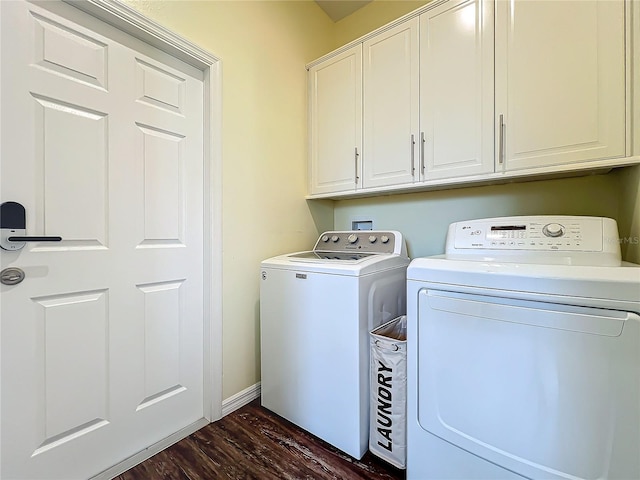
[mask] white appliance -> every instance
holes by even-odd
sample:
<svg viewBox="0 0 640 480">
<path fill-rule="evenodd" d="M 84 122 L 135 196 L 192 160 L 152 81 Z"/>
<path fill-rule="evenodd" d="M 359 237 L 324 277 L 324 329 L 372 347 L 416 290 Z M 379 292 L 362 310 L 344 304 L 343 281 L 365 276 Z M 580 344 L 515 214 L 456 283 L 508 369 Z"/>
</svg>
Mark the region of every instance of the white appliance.
<svg viewBox="0 0 640 480">
<path fill-rule="evenodd" d="M 397 231 L 335 231 L 322 234 L 312 251 L 281 255 L 262 262 L 260 301 L 261 325 L 261 394 L 263 406 L 358 459 L 362 458 L 368 447 L 369 379 L 369 331 L 387 321 L 406 313 L 406 271 L 409 261 L 403 236 Z"/>
<path fill-rule="evenodd" d="M 615 221 L 606 218 L 533 216 L 484 219 L 453 223 L 448 230 L 445 255 L 413 260 L 408 270 L 408 480 L 448 479 L 640 479 L 640 266 L 620 262 L 620 242 Z"/>
</svg>

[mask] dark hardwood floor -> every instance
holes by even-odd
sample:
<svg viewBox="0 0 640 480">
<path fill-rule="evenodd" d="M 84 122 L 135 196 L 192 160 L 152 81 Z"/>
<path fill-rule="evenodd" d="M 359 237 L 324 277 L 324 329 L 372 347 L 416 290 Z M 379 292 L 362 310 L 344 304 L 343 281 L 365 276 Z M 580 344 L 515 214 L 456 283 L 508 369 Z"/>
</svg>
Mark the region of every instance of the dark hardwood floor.
<svg viewBox="0 0 640 480">
<path fill-rule="evenodd" d="M 121 475 L 115 478 L 119 480 L 183 480 L 244 479 L 274 480 L 287 479 L 293 480 L 306 479 L 355 479 L 394 480 L 405 479 L 405 471 L 397 469 L 368 452 L 361 461 L 356 460 L 271 412 L 261 407 L 259 398 L 200 430 Z"/>
</svg>

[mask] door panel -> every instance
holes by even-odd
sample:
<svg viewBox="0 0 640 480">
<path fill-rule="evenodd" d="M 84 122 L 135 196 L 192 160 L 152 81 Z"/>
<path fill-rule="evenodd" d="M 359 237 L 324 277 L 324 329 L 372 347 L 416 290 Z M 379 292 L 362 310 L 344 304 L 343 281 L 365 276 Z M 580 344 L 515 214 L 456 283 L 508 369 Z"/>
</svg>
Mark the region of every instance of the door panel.
<svg viewBox="0 0 640 480">
<path fill-rule="evenodd" d="M 203 73 L 59 1 L 40 4 L 1 1 L 2 69 L 13 73 L 2 81 L 2 201 L 17 201 L 27 208 L 27 235 L 61 235 L 60 243 L 28 243 L 21 251 L 1 252 L 2 267 L 15 266 L 25 270 L 26 280 L 12 287 L 2 285 L 2 478 L 72 479 L 90 477 L 203 418 Z"/>
<path fill-rule="evenodd" d="M 39 210 L 44 218 L 44 232 L 54 232 L 65 239 L 74 241 L 74 247 L 107 246 L 108 172 L 108 115 L 52 99 L 39 98 L 32 93 L 34 106 L 37 110 L 35 130 L 39 132 L 36 138 L 36 149 L 41 155 L 36 158 L 37 168 L 43 178 L 36 180 L 36 193 L 42 197 Z M 78 181 L 70 182 L 71 178 Z"/>
<path fill-rule="evenodd" d="M 179 343 L 180 329 L 180 320 L 184 315 L 183 308 L 184 300 L 181 289 L 183 282 L 171 282 L 167 283 L 141 285 L 137 286 L 143 297 L 144 307 L 144 345 L 145 361 L 144 398 L 137 409 L 145 408 L 152 403 L 168 396 L 177 394 L 185 389 L 180 382 L 180 347 Z"/>
<path fill-rule="evenodd" d="M 108 338 L 108 296 L 106 291 L 82 292 L 31 299 L 38 305 L 37 326 L 44 333 L 37 343 L 37 355 L 41 361 L 43 381 L 39 403 L 44 420 L 42 440 L 34 454 L 38 454 L 108 424 L 108 364 L 107 360 Z M 69 340 L 69 332 L 74 332 L 74 340 Z"/>
<path fill-rule="evenodd" d="M 167 111 L 180 114 L 184 113 L 185 103 L 185 99 L 186 79 L 174 74 L 164 69 L 145 62 L 136 57 L 136 82 L 137 100 Z"/>
<path fill-rule="evenodd" d="M 35 12 L 30 12 L 35 21 L 33 30 L 36 38 L 35 47 L 35 64 L 43 69 L 63 75 L 68 78 L 83 83 L 106 89 L 106 81 L 108 73 L 107 50 L 107 44 L 86 33 L 80 33 L 72 27 L 62 25 Z"/>
<path fill-rule="evenodd" d="M 176 244 L 182 244 L 184 239 L 184 189 L 183 185 L 184 177 L 184 136 L 173 132 L 162 131 L 138 124 L 139 132 L 139 154 L 143 162 L 144 206 L 144 239 L 139 246 L 162 242 L 172 242 Z"/>
</svg>

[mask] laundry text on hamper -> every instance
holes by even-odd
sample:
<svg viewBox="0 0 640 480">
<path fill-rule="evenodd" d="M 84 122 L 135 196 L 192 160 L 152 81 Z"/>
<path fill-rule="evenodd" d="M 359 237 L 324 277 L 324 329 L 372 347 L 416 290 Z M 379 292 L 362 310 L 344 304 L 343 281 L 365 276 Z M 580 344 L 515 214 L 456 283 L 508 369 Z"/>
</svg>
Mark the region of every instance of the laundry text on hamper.
<svg viewBox="0 0 640 480">
<path fill-rule="evenodd" d="M 377 379 L 378 382 L 377 397 L 378 404 L 377 409 L 377 424 L 382 426 L 377 428 L 378 433 L 388 441 L 384 444 L 378 440 L 378 445 L 392 452 L 393 445 L 391 440 L 393 423 L 391 416 L 392 397 L 391 384 L 393 369 L 386 366 L 378 360 L 379 365 Z M 385 376 L 383 372 L 389 372 L 389 376 Z"/>
</svg>

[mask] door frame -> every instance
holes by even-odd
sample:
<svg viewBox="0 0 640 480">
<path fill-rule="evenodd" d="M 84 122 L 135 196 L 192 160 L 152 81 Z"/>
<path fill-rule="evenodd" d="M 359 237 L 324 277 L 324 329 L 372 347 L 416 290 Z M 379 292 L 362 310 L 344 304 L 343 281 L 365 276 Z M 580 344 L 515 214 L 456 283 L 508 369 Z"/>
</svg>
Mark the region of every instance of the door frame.
<svg viewBox="0 0 640 480">
<path fill-rule="evenodd" d="M 222 216 L 221 95 L 222 64 L 221 59 L 164 27 L 128 6 L 115 0 L 60 0 L 85 12 L 99 20 L 192 66 L 203 72 L 204 96 L 203 140 L 204 204 L 203 253 L 204 257 L 203 308 L 204 343 L 203 348 L 203 412 L 204 418 L 104 471 L 93 478 L 98 479 L 108 479 L 116 476 L 194 432 L 205 425 L 222 417 Z"/>
</svg>

